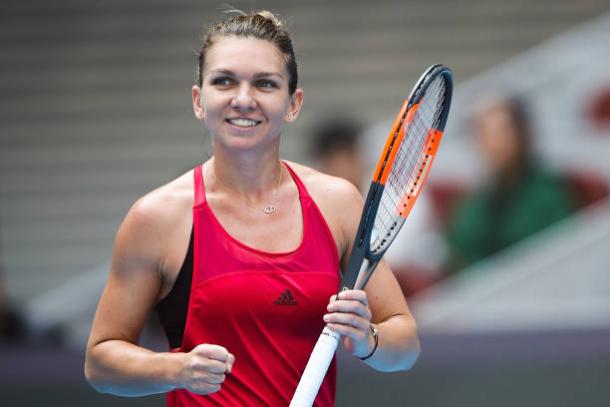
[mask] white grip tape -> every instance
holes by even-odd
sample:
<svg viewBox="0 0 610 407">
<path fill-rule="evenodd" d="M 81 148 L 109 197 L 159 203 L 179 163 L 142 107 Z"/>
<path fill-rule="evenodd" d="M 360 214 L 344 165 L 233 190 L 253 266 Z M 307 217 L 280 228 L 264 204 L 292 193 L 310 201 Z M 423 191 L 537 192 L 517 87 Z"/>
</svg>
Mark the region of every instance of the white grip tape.
<svg viewBox="0 0 610 407">
<path fill-rule="evenodd" d="M 325 326 L 314 348 L 290 403 L 290 407 L 311 407 L 316 397 L 321 384 L 325 376 L 333 357 L 339 343 L 340 335 Z"/>
</svg>

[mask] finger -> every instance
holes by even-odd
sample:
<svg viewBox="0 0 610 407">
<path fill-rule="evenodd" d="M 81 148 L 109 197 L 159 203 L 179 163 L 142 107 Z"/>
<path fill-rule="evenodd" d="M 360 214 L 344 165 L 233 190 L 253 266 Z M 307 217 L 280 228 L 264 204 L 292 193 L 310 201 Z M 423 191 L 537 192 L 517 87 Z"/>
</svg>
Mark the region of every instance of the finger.
<svg viewBox="0 0 610 407">
<path fill-rule="evenodd" d="M 341 291 L 338 295 L 338 299 L 341 300 L 353 300 L 358 301 L 367 306 L 368 306 L 368 297 L 365 291 L 361 290 L 343 290 L 345 291 Z"/>
<path fill-rule="evenodd" d="M 207 372 L 219 374 L 224 374 L 226 371 L 226 363 L 211 359 L 208 359 L 204 364 L 205 366 L 203 370 L 207 371 Z"/>
<path fill-rule="evenodd" d="M 202 356 L 197 356 L 191 360 L 191 366 L 194 372 L 201 372 L 208 373 L 206 372 L 214 373 L 218 374 L 225 373 L 226 369 L 226 363 L 222 362 Z"/>
<path fill-rule="evenodd" d="M 225 374 L 217 374 L 209 373 L 205 379 L 205 383 L 206 382 L 210 384 L 221 384 L 224 382 L 226 377 Z"/>
<path fill-rule="evenodd" d="M 369 320 L 373 317 L 369 307 L 358 301 L 352 300 L 338 300 L 327 305 L 327 310 L 331 313 L 346 313 L 355 314 L 361 317 Z"/>
<path fill-rule="evenodd" d="M 337 295 L 332 295 L 329 300 L 329 304 L 330 303 L 334 302 L 337 298 Z"/>
<path fill-rule="evenodd" d="M 224 362 L 227 360 L 229 353 L 227 349 L 221 346 L 212 344 L 200 344 L 193 349 L 192 352 L 197 355 L 203 356 L 208 358 Z"/>
<path fill-rule="evenodd" d="M 328 323 L 327 326 L 332 330 L 338 333 L 343 336 L 348 337 L 353 340 L 359 342 L 365 340 L 369 331 L 355 328 L 352 326 L 342 324 Z"/>
<path fill-rule="evenodd" d="M 326 323 L 331 324 L 338 324 L 347 326 L 362 330 L 364 331 L 369 328 L 370 324 L 370 320 L 351 313 L 339 313 L 335 312 L 330 314 L 325 314 L 323 318 Z"/>
</svg>

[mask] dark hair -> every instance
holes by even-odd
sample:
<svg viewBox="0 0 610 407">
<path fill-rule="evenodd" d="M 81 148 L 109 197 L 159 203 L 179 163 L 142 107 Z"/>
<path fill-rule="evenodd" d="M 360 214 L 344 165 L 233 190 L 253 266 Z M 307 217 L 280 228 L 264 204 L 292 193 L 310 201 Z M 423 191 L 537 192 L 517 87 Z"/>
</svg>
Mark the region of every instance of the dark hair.
<svg viewBox="0 0 610 407">
<path fill-rule="evenodd" d="M 516 141 L 518 144 L 518 155 L 517 159 L 520 166 L 526 166 L 532 161 L 531 153 L 532 134 L 529 113 L 529 108 L 525 99 L 518 95 L 510 94 L 500 101 L 497 107 L 507 111 L 511 119 L 515 132 Z"/>
<path fill-rule="evenodd" d="M 270 11 L 263 10 L 247 13 L 239 12 L 240 14 L 231 16 L 209 28 L 203 38 L 202 45 L 198 57 L 197 84 L 202 87 L 203 80 L 202 75 L 207 51 L 214 46 L 218 38 L 231 36 L 240 37 L 252 37 L 257 39 L 266 40 L 275 45 L 281 52 L 284 56 L 289 77 L 289 94 L 291 95 L 296 91 L 298 80 L 297 66 L 291 38 L 283 23 L 276 18 Z"/>
<path fill-rule="evenodd" d="M 528 113 L 530 109 L 523 97 L 516 95 L 510 95 L 504 100 L 503 104 L 510 114 L 521 142 L 525 145 L 529 145 L 531 138 L 530 118 Z"/>
<path fill-rule="evenodd" d="M 361 125 L 354 120 L 342 118 L 324 121 L 317 125 L 313 132 L 311 154 L 316 157 L 325 157 L 341 151 L 356 151 L 358 147 Z"/>
</svg>

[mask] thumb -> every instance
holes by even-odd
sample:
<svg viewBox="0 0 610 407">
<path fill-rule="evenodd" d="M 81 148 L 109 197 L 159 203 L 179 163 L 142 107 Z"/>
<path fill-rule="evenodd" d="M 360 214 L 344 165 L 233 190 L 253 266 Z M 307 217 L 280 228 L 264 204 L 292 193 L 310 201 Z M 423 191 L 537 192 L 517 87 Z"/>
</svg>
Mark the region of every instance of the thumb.
<svg viewBox="0 0 610 407">
<path fill-rule="evenodd" d="M 229 373 L 229 375 L 232 371 L 233 365 L 235 361 L 235 357 L 233 354 L 229 353 L 227 360 L 227 373 Z"/>
<path fill-rule="evenodd" d="M 354 345 L 353 347 L 353 342 L 350 338 L 346 336 L 342 336 L 342 339 L 341 337 L 343 347 L 346 352 L 350 353 L 353 351 Z"/>
</svg>

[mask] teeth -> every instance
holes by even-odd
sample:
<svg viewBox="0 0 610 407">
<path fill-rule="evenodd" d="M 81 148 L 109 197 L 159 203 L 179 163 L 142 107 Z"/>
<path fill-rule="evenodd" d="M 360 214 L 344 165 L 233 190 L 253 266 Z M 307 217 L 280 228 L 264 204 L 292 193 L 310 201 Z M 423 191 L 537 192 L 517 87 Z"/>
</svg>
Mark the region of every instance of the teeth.
<svg viewBox="0 0 610 407">
<path fill-rule="evenodd" d="M 258 124 L 255 120 L 245 119 L 230 119 L 227 121 L 232 124 L 241 127 L 253 127 Z"/>
</svg>

